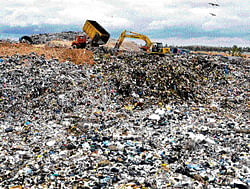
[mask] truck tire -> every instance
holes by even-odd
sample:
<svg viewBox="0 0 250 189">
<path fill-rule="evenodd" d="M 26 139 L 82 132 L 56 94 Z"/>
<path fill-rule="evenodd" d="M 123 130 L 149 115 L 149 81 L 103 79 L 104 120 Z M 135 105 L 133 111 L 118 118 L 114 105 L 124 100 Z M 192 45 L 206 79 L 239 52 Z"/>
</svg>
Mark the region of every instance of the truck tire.
<svg viewBox="0 0 250 189">
<path fill-rule="evenodd" d="M 91 48 L 91 44 L 87 44 L 86 47 L 87 49 Z"/>
<path fill-rule="evenodd" d="M 20 43 L 34 44 L 33 43 L 33 42 L 31 38 L 32 37 L 26 36 L 24 36 L 19 39 Z"/>
<path fill-rule="evenodd" d="M 77 49 L 77 45 L 75 44 L 73 44 L 72 47 L 73 49 Z"/>
</svg>

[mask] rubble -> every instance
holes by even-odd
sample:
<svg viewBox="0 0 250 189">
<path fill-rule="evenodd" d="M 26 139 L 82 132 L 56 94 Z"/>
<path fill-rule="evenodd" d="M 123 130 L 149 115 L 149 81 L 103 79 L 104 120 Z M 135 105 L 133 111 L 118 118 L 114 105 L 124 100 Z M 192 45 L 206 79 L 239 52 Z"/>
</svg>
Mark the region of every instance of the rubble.
<svg viewBox="0 0 250 189">
<path fill-rule="evenodd" d="M 2 87 L 0 91 L 0 157 L 1 161 L 0 178 L 0 187 L 21 186 L 25 188 L 70 188 L 74 187 L 97 188 L 117 188 L 121 187 L 148 188 L 186 188 L 190 187 L 203 188 L 249 187 L 249 138 L 248 115 L 248 83 L 249 67 L 247 61 L 242 60 L 236 64 L 230 61 L 225 63 L 212 56 L 182 55 L 170 54 L 164 57 L 152 56 L 146 54 L 130 52 L 114 53 L 104 47 L 90 49 L 94 52 L 94 64 L 84 64 L 76 65 L 69 61 L 60 62 L 56 59 L 47 59 L 43 56 L 35 53 L 24 55 L 1 56 L 0 67 L 0 82 Z"/>
<path fill-rule="evenodd" d="M 45 44 L 51 41 L 73 41 L 77 35 L 83 35 L 83 32 L 79 32 L 67 31 L 69 32 L 52 33 L 35 34 L 32 34 L 30 37 L 34 45 L 35 44 Z"/>
</svg>

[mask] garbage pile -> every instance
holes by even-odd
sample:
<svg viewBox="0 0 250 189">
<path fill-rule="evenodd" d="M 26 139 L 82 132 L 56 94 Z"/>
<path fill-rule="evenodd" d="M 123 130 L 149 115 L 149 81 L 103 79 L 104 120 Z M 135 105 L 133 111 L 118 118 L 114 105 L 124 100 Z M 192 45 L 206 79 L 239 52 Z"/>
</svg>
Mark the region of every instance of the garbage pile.
<svg viewBox="0 0 250 189">
<path fill-rule="evenodd" d="M 208 56 L 182 55 L 169 55 L 165 57 L 160 57 L 130 52 L 125 52 L 118 54 L 112 54 L 105 48 L 93 48 L 95 65 L 86 64 L 76 65 L 68 61 L 59 63 L 57 59 L 47 59 L 34 53 L 26 55 L 17 55 L 0 57 L 0 82 L 1 86 L 0 95 L 0 158 L 1 162 L 0 177 L 0 183 L 1 187 L 21 186 L 29 188 L 70 188 L 74 187 L 83 188 L 177 188 L 224 188 L 236 187 L 241 188 L 248 188 L 250 183 L 249 176 L 249 153 L 248 96 L 247 92 L 249 69 L 248 61 L 222 63 L 216 57 Z"/>
<path fill-rule="evenodd" d="M 62 40 L 71 41 L 75 40 L 75 36 L 80 35 L 84 34 L 82 33 L 84 32 L 78 32 L 70 31 L 66 31 L 68 32 L 52 33 L 35 34 L 34 34 L 28 37 L 32 38 L 31 39 L 33 44 L 46 44 L 48 42 L 55 40 Z"/>
<path fill-rule="evenodd" d="M 0 43 L 7 43 L 12 44 L 16 43 L 16 41 L 12 39 L 0 39 Z"/>
</svg>

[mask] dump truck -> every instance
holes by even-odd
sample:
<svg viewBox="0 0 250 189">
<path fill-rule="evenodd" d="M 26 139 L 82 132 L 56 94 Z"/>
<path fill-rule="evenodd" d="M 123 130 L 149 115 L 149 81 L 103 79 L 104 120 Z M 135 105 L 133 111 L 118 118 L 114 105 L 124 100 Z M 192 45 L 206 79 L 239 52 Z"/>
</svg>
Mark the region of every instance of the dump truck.
<svg viewBox="0 0 250 189">
<path fill-rule="evenodd" d="M 87 37 L 84 35 L 78 35 L 74 38 L 76 39 L 72 42 L 72 47 L 75 48 L 85 48 L 87 43 Z"/>
<path fill-rule="evenodd" d="M 97 46 L 106 44 L 109 39 L 110 35 L 100 24 L 95 21 L 91 20 L 86 20 L 86 21 L 82 29 L 83 29 L 83 32 L 85 32 L 91 40 L 91 46 L 93 46 L 97 47 Z"/>
<path fill-rule="evenodd" d="M 120 47 L 125 38 L 125 37 L 130 38 L 140 39 L 145 41 L 146 44 L 139 48 L 146 52 L 150 54 L 154 54 L 163 55 L 170 52 L 170 48 L 164 48 L 162 43 L 158 42 L 151 42 L 151 40 L 145 35 L 134 32 L 124 30 L 121 34 L 115 45 L 114 49 L 117 50 L 119 50 Z"/>
</svg>

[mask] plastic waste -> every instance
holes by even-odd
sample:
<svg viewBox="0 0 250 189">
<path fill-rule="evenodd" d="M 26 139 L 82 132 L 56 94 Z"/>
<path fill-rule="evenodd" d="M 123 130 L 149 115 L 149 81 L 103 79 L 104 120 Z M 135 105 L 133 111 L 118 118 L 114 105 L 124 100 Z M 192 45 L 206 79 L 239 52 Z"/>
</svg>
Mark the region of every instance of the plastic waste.
<svg viewBox="0 0 250 189">
<path fill-rule="evenodd" d="M 141 52 L 136 53 L 128 51 L 116 53 L 104 48 L 96 48 L 92 47 L 95 64 L 91 65 L 86 64 L 76 65 L 69 61 L 60 62 L 54 57 L 46 58 L 35 53 L 24 55 L 1 56 L 0 82 L 2 87 L 0 91 L 0 159 L 1 163 L 0 176 L 0 188 L 6 188 L 20 185 L 27 188 L 70 188 L 74 187 L 99 188 L 120 188 L 124 187 L 145 188 L 177 187 L 182 188 L 207 186 L 208 188 L 239 187 L 249 187 L 249 170 L 247 166 L 249 162 L 249 139 L 247 95 L 249 68 L 248 63 L 244 60 L 238 63 L 228 60 L 226 70 L 224 64 L 216 57 L 191 54 L 169 54 L 164 57 L 150 56 Z M 57 37 L 68 39 L 74 36 L 69 34 L 58 35 L 47 34 L 31 36 L 38 43 L 44 43 Z"/>
</svg>

